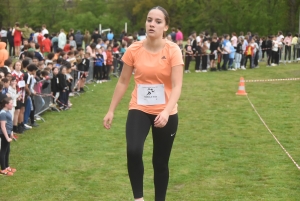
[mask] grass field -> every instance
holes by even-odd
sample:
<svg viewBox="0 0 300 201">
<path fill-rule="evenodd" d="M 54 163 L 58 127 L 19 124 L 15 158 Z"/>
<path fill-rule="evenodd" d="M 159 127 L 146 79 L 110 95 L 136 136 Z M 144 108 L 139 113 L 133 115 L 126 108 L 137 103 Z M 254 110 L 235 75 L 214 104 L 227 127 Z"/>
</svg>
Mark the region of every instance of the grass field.
<svg viewBox="0 0 300 201">
<path fill-rule="evenodd" d="M 217 72 L 184 74 L 184 81 L 182 93 L 179 103 L 179 129 L 172 152 L 170 163 L 170 180 L 167 201 L 234 200 L 250 201 L 257 200 L 283 201 L 300 200 L 300 172 L 265 128 L 245 97 L 236 96 L 240 76 L 250 79 L 285 78 L 300 77 L 300 68 L 298 64 L 288 64 L 290 65 L 267 68 L 262 66 L 258 69 L 232 72 Z M 12 142 L 11 165 L 19 170 L 13 177 L 0 177 L 0 190 L 0 201 L 60 200 L 133 201 L 126 166 L 125 139 L 124 131 L 128 104 L 133 86 L 133 81 L 116 112 L 112 128 L 109 132 L 102 128 L 102 120 L 108 108 L 117 79 L 115 77 L 110 83 L 89 85 L 90 90 L 80 97 L 72 98 L 73 109 L 59 113 L 47 111 L 43 116 L 46 121 L 37 128 L 22 135 L 17 142 Z M 268 126 L 295 160 L 300 163 L 299 143 L 300 81 L 284 81 L 282 82 L 246 83 L 246 90 L 249 97 Z M 149 135 L 145 145 L 144 159 L 145 169 L 144 191 L 146 201 L 153 201 L 153 174 L 151 161 L 152 145 L 151 135 Z"/>
</svg>

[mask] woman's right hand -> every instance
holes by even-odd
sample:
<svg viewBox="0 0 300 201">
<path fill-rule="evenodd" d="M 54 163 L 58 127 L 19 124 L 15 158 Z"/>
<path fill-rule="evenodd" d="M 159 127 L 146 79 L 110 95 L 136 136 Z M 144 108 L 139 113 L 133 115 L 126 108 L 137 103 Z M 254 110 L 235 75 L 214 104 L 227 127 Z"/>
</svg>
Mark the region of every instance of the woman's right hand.
<svg viewBox="0 0 300 201">
<path fill-rule="evenodd" d="M 111 126 L 114 114 L 113 112 L 108 112 L 105 116 L 103 120 L 103 125 L 108 131 L 111 127 Z"/>
</svg>

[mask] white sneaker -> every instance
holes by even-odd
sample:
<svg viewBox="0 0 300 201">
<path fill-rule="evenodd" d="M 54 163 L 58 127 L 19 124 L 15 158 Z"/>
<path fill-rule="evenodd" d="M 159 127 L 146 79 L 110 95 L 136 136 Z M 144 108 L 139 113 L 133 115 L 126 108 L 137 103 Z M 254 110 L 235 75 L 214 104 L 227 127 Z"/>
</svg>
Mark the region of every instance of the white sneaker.
<svg viewBox="0 0 300 201">
<path fill-rule="evenodd" d="M 187 69 L 186 71 L 185 69 L 184 73 L 188 73 Z"/>
<path fill-rule="evenodd" d="M 52 103 L 48 106 L 51 107 L 56 107 L 56 104 L 54 103 Z"/>
<path fill-rule="evenodd" d="M 72 97 L 74 96 L 74 93 L 69 93 L 69 96 Z"/>
<path fill-rule="evenodd" d="M 202 72 L 207 72 L 207 70 L 202 70 Z"/>
<path fill-rule="evenodd" d="M 242 70 L 246 70 L 246 69 L 243 65 L 241 68 Z"/>
<path fill-rule="evenodd" d="M 25 127 L 29 129 L 32 129 L 32 127 L 26 124 L 24 124 Z"/>
<path fill-rule="evenodd" d="M 188 72 L 189 73 L 191 73 L 189 69 Z"/>
<path fill-rule="evenodd" d="M 276 66 L 276 64 L 272 63 L 271 66 Z"/>
<path fill-rule="evenodd" d="M 291 63 L 291 61 L 288 61 L 288 63 Z"/>
<path fill-rule="evenodd" d="M 236 71 L 236 69 L 234 68 L 232 68 L 232 71 Z"/>
<path fill-rule="evenodd" d="M 200 73 L 202 71 L 198 70 L 195 70 L 196 73 Z"/>
</svg>

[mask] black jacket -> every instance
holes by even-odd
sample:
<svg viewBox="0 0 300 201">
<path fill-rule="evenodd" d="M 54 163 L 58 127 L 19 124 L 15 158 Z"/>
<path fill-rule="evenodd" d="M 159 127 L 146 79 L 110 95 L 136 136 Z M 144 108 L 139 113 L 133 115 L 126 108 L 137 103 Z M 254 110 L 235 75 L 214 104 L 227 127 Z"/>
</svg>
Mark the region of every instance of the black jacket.
<svg viewBox="0 0 300 201">
<path fill-rule="evenodd" d="M 67 86 L 67 82 L 66 75 L 62 74 L 59 73 L 57 76 L 58 79 L 56 80 L 58 81 L 57 86 L 58 91 L 61 91 L 66 90 L 68 85 Z"/>
</svg>

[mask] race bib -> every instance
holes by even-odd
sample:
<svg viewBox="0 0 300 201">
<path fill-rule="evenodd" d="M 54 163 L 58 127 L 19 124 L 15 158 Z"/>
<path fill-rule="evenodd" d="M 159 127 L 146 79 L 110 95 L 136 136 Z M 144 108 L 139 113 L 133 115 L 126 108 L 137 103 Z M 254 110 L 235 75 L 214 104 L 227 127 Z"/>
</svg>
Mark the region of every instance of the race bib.
<svg viewBox="0 0 300 201">
<path fill-rule="evenodd" d="M 25 82 L 26 81 L 22 80 L 18 82 L 18 87 L 21 88 L 25 87 Z"/>
<path fill-rule="evenodd" d="M 165 95 L 164 84 L 151 84 L 153 85 L 138 84 L 137 89 L 137 104 L 140 105 L 155 105 L 164 104 L 166 103 L 165 99 Z"/>
</svg>

